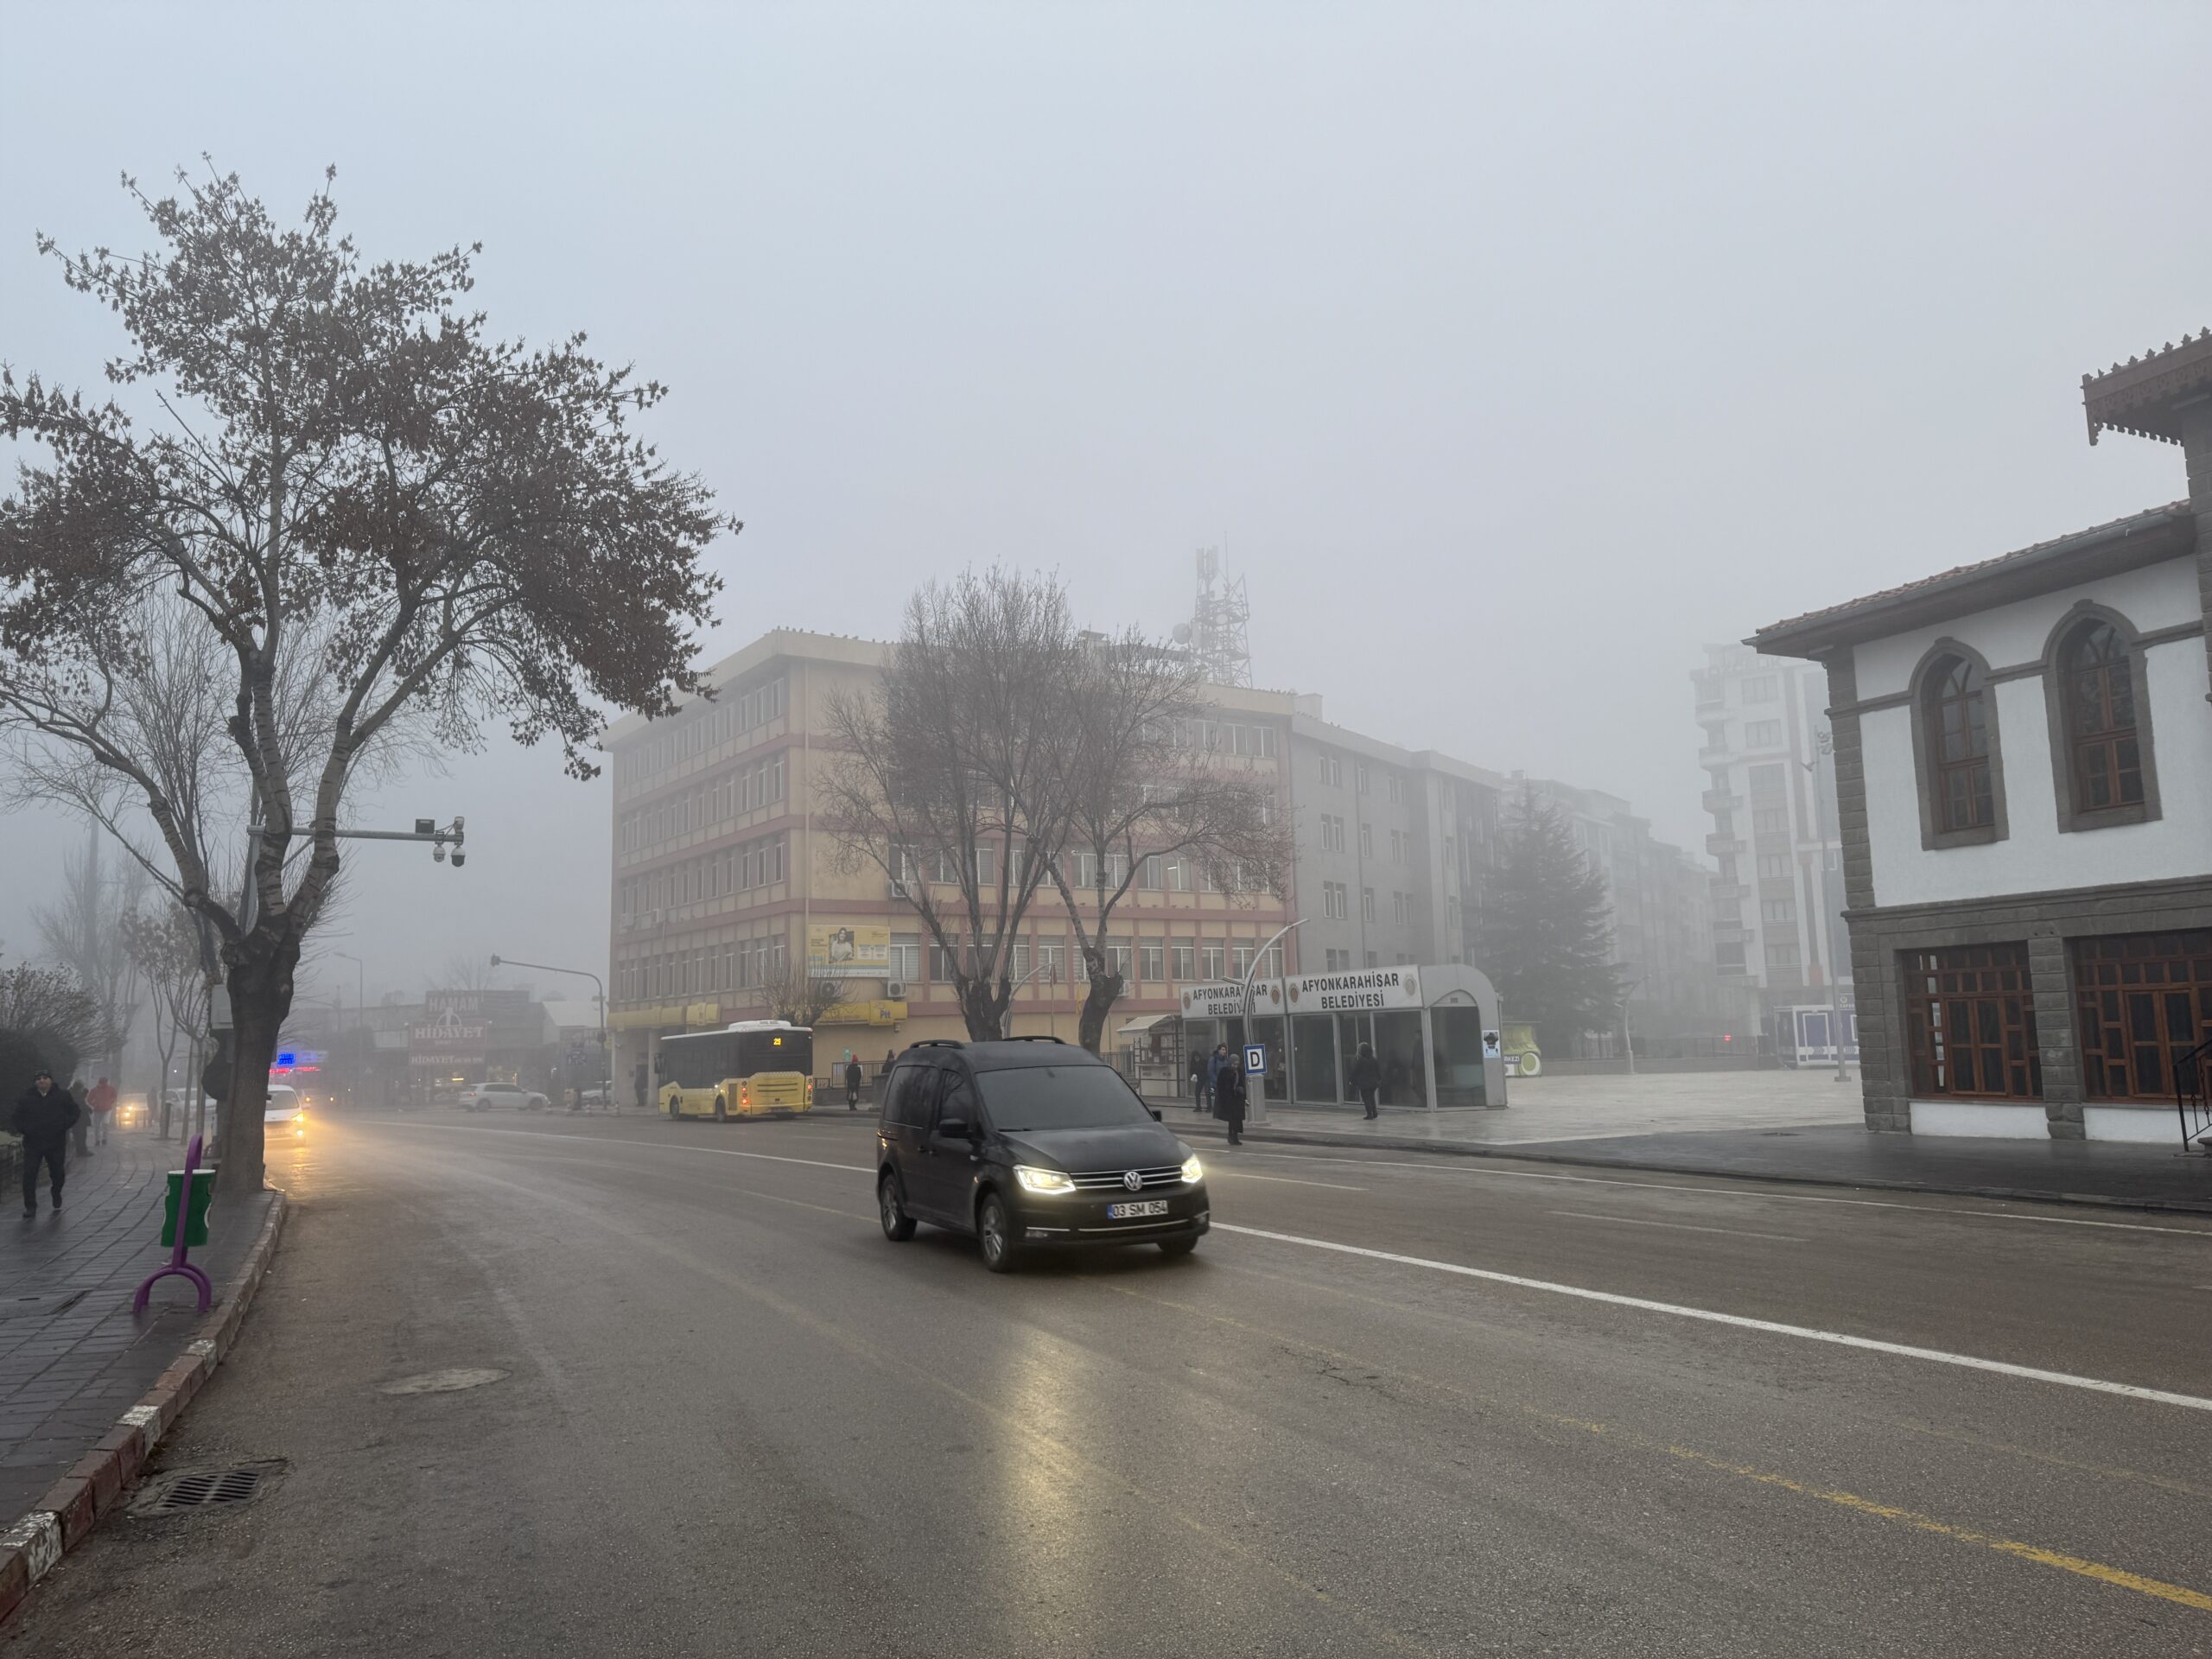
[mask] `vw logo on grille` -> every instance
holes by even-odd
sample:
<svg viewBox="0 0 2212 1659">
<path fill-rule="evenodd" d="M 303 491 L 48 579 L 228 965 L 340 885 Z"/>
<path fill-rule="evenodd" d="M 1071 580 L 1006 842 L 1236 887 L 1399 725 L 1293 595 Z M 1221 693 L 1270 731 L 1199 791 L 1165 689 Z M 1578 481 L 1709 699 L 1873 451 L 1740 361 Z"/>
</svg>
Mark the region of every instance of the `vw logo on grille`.
<svg viewBox="0 0 2212 1659">
<path fill-rule="evenodd" d="M 1124 1173 L 1122 1180 L 1126 1189 L 1134 1192 L 1141 1190 L 1142 1184 L 1142 1176 L 1139 1171 L 1132 1169 Z"/>
</svg>

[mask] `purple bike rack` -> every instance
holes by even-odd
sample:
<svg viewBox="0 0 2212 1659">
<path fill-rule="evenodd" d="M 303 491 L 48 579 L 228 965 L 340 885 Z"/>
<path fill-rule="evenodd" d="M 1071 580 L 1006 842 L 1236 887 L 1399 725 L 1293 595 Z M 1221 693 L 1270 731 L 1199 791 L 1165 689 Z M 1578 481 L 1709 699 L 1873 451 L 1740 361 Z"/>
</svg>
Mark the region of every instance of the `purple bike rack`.
<svg viewBox="0 0 2212 1659">
<path fill-rule="evenodd" d="M 199 1311 L 204 1313 L 212 1306 L 212 1283 L 202 1269 L 187 1261 L 188 1222 L 194 1176 L 202 1144 L 201 1137 L 194 1135 L 187 1149 L 172 1255 L 168 1264 L 149 1275 L 137 1288 L 132 1305 L 134 1316 L 144 1312 L 152 1287 L 160 1279 L 174 1275 L 188 1279 L 196 1288 Z"/>
</svg>

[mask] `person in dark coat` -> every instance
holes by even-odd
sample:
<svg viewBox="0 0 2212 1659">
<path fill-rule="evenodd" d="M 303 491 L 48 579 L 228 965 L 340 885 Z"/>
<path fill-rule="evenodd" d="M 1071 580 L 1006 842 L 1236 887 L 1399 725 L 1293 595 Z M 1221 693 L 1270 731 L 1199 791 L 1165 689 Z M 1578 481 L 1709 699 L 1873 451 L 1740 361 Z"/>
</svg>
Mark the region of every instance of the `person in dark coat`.
<svg viewBox="0 0 2212 1659">
<path fill-rule="evenodd" d="M 1246 1113 L 1247 1089 L 1242 1067 L 1233 1065 L 1222 1065 L 1214 1075 L 1214 1115 L 1224 1122 L 1227 1133 L 1227 1145 L 1233 1147 L 1239 1146 Z"/>
<path fill-rule="evenodd" d="M 887 1077 L 892 1071 L 895 1058 L 895 1050 L 887 1048 L 878 1073 L 879 1077 Z"/>
<path fill-rule="evenodd" d="M 1363 1107 L 1365 1118 L 1371 1120 L 1378 1118 L 1377 1093 L 1382 1079 L 1382 1069 L 1370 1043 L 1362 1042 L 1348 1073 L 1349 1081 L 1358 1094 Z"/>
<path fill-rule="evenodd" d="M 856 1109 L 864 1080 L 864 1070 L 856 1054 L 850 1057 L 845 1068 L 844 1080 L 848 1095 L 848 1110 Z"/>
<path fill-rule="evenodd" d="M 86 1087 L 81 1077 L 73 1079 L 67 1092 L 78 1111 L 72 1129 L 75 1154 L 80 1157 L 88 1156 L 92 1149 L 87 1140 L 90 1121 Z"/>
<path fill-rule="evenodd" d="M 80 1112 L 74 1100 L 54 1086 L 51 1073 L 41 1067 L 35 1075 L 32 1084 L 14 1105 L 10 1126 L 23 1140 L 22 1185 L 25 1219 L 35 1217 L 37 1175 L 42 1164 L 48 1174 L 52 1208 L 57 1211 L 62 1207 L 67 1138 L 71 1128 L 79 1121 Z"/>
<path fill-rule="evenodd" d="M 1215 1116 L 1220 1116 L 1220 1097 L 1221 1078 L 1224 1072 L 1236 1067 L 1225 1040 L 1217 1044 L 1207 1060 L 1205 1080 L 1208 1096 Z"/>
<path fill-rule="evenodd" d="M 1203 1113 L 1206 1109 L 1209 1092 L 1207 1057 L 1194 1047 L 1190 1055 L 1188 1071 L 1194 1095 L 1194 1110 Z"/>
</svg>

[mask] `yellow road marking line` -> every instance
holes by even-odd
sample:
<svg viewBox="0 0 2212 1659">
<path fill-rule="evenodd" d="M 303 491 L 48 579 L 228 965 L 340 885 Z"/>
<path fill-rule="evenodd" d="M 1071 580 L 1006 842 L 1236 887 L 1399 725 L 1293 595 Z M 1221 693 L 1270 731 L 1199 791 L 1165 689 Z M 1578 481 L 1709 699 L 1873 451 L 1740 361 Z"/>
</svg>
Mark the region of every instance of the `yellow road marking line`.
<svg viewBox="0 0 2212 1659">
<path fill-rule="evenodd" d="M 1508 1407 L 1539 1421 L 1576 1430 L 1641 1451 L 1659 1453 L 1799 1496 L 1819 1499 L 1838 1507 L 2203 1611 L 2212 1611 L 2212 1595 L 2089 1560 L 1945 1522 L 1918 1511 L 1819 1486 L 1683 1446 L 1653 1440 L 1618 1427 L 1548 1412 L 1522 1402 L 1491 1397 L 1395 1366 L 1118 1283 L 1092 1278 L 1099 1287 L 1363 1370 L 1393 1374 L 1419 1386 L 1479 1404 Z"/>
</svg>

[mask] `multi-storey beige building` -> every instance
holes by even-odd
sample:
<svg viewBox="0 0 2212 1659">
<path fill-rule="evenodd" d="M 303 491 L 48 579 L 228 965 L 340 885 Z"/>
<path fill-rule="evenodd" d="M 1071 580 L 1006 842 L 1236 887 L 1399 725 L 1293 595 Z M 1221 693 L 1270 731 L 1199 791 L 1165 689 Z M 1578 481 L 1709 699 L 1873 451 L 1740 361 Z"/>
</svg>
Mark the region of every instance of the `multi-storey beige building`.
<svg viewBox="0 0 2212 1659">
<path fill-rule="evenodd" d="M 822 815 L 822 772 L 835 758 L 827 735 L 831 696 L 866 690 L 880 671 L 886 647 L 864 640 L 779 629 L 752 643 L 709 671 L 715 694 L 657 721 L 627 716 L 606 734 L 613 785 L 611 1027 L 616 1086 L 632 1104 L 649 1097 L 652 1051 L 658 1037 L 761 1015 L 769 983 L 810 961 L 841 982 L 845 1001 L 817 1025 L 817 1072 L 826 1076 L 848 1047 L 868 1060 L 919 1039 L 964 1034 L 950 980 L 913 911 L 874 861 L 854 860 Z M 1210 892 L 1192 862 L 1147 858 L 1116 913 L 1109 946 L 1130 982 L 1109 1029 L 1177 1008 L 1176 987 L 1243 976 L 1256 951 L 1295 912 L 1287 899 Z M 1013 1031 L 1074 1036 L 1084 989 L 1071 922 L 1057 892 L 1045 888 L 1030 908 L 1015 949 Z M 1289 810 L 1286 763 L 1293 707 L 1288 694 L 1211 687 L 1214 717 L 1194 735 L 1225 765 L 1269 780 Z"/>
</svg>

